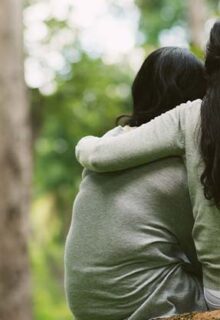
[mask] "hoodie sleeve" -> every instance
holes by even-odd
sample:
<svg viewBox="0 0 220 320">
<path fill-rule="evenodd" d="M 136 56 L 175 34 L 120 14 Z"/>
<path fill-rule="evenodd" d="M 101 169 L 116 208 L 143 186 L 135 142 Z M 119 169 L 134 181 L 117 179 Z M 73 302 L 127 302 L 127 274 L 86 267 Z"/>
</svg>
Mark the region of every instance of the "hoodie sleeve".
<svg viewBox="0 0 220 320">
<path fill-rule="evenodd" d="M 213 310 L 220 309 L 220 290 L 213 290 L 204 288 L 204 294 L 206 302 L 209 308 L 209 310 Z"/>
<path fill-rule="evenodd" d="M 190 107 L 192 103 L 189 101 L 188 103 L 182 104 L 158 117 L 148 123 L 141 126 L 131 131 L 127 132 L 122 135 L 113 137 L 108 136 L 101 138 L 90 136 L 81 139 L 76 147 L 76 156 L 81 165 L 91 170 L 99 172 L 110 172 L 129 168 L 151 162 L 155 160 L 170 156 L 176 156 L 184 154 L 184 136 L 185 114 L 185 108 Z"/>
</svg>

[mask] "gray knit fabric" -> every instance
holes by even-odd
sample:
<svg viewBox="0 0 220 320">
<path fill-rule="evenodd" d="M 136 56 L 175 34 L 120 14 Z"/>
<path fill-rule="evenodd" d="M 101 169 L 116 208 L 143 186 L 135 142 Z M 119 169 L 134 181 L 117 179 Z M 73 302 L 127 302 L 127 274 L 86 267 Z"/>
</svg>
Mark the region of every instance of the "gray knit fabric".
<svg viewBox="0 0 220 320">
<path fill-rule="evenodd" d="M 180 158 L 168 158 L 150 164 L 123 171 L 99 174 L 88 170 L 84 172 L 84 176 L 77 196 L 74 203 L 72 220 L 65 247 L 65 287 L 68 303 L 76 320 L 143 320 L 197 310 L 206 310 L 201 281 L 201 267 L 198 261 L 191 234 L 194 222 L 187 186 L 187 179 L 184 165 Z"/>
</svg>

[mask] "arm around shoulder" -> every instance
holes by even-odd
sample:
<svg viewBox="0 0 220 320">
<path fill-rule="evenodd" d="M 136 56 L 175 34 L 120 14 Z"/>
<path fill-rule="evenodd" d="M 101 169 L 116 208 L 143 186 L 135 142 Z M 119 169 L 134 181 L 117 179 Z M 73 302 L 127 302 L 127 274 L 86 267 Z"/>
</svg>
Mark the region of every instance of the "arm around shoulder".
<svg viewBox="0 0 220 320">
<path fill-rule="evenodd" d="M 76 156 L 79 162 L 86 168 L 99 172 L 107 172 L 120 170 L 129 168 L 148 163 L 165 157 L 172 156 L 183 155 L 185 146 L 184 144 L 185 108 L 190 106 L 191 102 L 188 102 L 177 107 L 167 112 L 145 124 L 131 131 L 118 136 L 112 137 L 99 138 L 90 136 L 80 140 L 76 148 Z"/>
</svg>

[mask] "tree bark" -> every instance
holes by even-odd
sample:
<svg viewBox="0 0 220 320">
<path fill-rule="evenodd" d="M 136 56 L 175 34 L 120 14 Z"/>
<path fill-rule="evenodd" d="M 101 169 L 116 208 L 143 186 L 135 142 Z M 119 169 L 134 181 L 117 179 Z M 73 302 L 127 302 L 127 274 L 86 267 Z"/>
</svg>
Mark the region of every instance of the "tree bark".
<svg viewBox="0 0 220 320">
<path fill-rule="evenodd" d="M 204 48 L 206 42 L 205 35 L 205 24 L 207 16 L 207 5 L 205 0 L 188 0 L 188 20 L 190 36 L 190 40 L 192 45 L 201 49 L 205 49 Z"/>
<path fill-rule="evenodd" d="M 31 320 L 32 316 L 29 269 L 28 248 L 27 244 L 28 236 L 28 216 L 30 195 L 31 175 L 31 168 L 30 127 L 29 112 L 23 75 L 22 20 L 22 0 L 1 0 L 0 5 L 0 116 L 0 320 Z"/>
</svg>

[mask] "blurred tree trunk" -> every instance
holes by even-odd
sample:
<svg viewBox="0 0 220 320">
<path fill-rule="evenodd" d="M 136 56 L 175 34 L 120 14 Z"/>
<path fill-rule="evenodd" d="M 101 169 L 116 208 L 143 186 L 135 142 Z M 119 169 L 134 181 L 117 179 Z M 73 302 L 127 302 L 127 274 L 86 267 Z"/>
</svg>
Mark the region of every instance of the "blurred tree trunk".
<svg viewBox="0 0 220 320">
<path fill-rule="evenodd" d="M 190 36 L 191 44 L 196 47 L 200 48 L 204 48 L 206 42 L 204 28 L 205 30 L 205 24 L 207 16 L 207 5 L 206 0 L 187 0 L 188 2 L 188 21 L 190 32 Z"/>
<path fill-rule="evenodd" d="M 27 246 L 28 228 L 28 217 L 30 193 L 31 169 L 30 135 L 29 120 L 29 113 L 23 75 L 22 24 L 22 0 L 1 0 L 0 3 L 0 117 L 0 320 L 32 320 L 32 314 L 30 290 L 29 267 L 28 250 Z"/>
</svg>

